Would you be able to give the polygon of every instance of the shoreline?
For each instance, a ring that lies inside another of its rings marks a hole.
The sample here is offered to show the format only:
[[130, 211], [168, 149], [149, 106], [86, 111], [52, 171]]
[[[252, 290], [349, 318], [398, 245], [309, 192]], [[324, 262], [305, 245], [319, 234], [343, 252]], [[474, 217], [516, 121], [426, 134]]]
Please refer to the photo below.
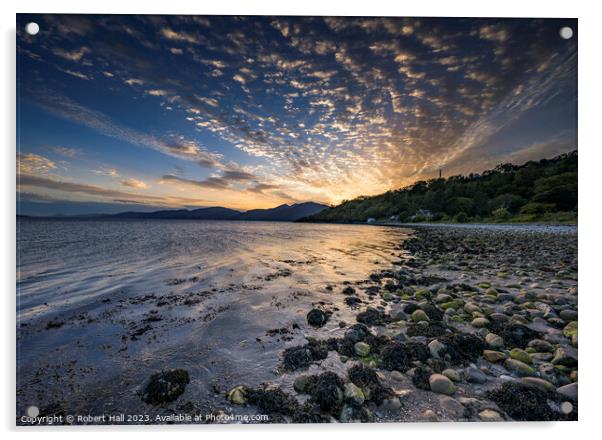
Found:
[[536, 223], [399, 223], [389, 222], [387, 223], [373, 223], [369, 225], [409, 228], [419, 229], [420, 228], [453, 228], [464, 229], [485, 230], [515, 232], [538, 232], [561, 233], [578, 233], [578, 224], [558, 224]]
[[362, 225], [385, 226], [405, 226], [409, 227], [414, 226], [480, 226], [478, 225], [493, 226], [497, 225], [504, 226], [564, 226], [577, 227], [579, 223], [535, 222], [511, 223], [470, 222], [466, 223], [411, 222], [381, 222], [377, 221], [369, 223], [365, 222], [342, 222], [322, 221], [290, 220], [266, 220], [212, 219], [176, 218], [122, 218], [98, 215], [88, 216], [44, 216], [22, 215], [17, 214], [15, 219], [20, 220], [70, 221], [146, 221], [150, 220], [155, 221], [185, 221], [208, 222], [219, 222], [223, 221], [232, 222], [271, 223], [323, 224], [344, 225]]
[[[265, 313], [273, 313], [288, 303], [292, 311], [273, 321], [263, 313], [263, 322], [244, 327], [244, 321], [232, 320], [232, 310], [258, 306], [261, 296], [249, 297], [242, 286], [233, 289], [234, 300], [208, 292], [114, 298], [101, 313], [76, 319], [98, 319], [103, 327], [121, 322], [120, 314], [111, 319], [112, 307], [123, 308], [124, 318], [135, 312], [143, 321], [131, 321], [120, 351], [152, 342], [158, 328], [167, 324], [164, 337], [172, 337], [183, 331], [168, 324], [175, 317], [195, 316], [192, 309], [216, 301], [196, 331], [183, 321], [183, 329], [193, 329], [191, 345], [164, 347], [177, 353], [174, 359], [161, 358], [161, 368], [143, 367], [147, 379], [125, 378], [127, 386], [136, 390], [127, 394], [128, 404], [140, 411], [166, 415], [174, 412], [246, 415], [269, 415], [269, 422], [367, 422], [515, 420], [572, 420], [577, 418], [577, 243], [574, 234], [550, 234], [539, 230], [529, 234], [480, 228], [420, 227], [413, 223], [411, 237], [379, 246], [378, 253], [391, 258], [373, 262], [376, 270], [364, 279], [348, 275], [323, 287], [309, 285], [306, 297], [281, 293], [265, 305]], [[247, 343], [226, 354], [219, 362], [231, 363], [230, 355], [237, 359], [252, 355], [262, 370], [248, 378], [227, 370], [201, 385], [209, 394], [198, 393], [199, 371], [191, 366], [206, 359], [194, 353], [205, 343], [197, 337], [221, 332], [228, 337], [215, 347], [220, 350], [239, 343], [228, 331], [234, 323], [245, 328]], [[46, 332], [69, 331], [71, 323], [62, 314], [63, 321], [48, 321]], [[297, 275], [279, 270], [257, 282], [257, 288], [273, 279], [288, 280]], [[152, 385], [164, 381], [177, 395], [169, 395]], [[303, 259], [288, 262], [291, 268], [305, 266]], [[59, 403], [43, 410], [48, 414], [63, 408]], [[570, 403], [572, 410], [564, 414], [560, 408]], [[300, 286], [290, 280], [290, 286], [297, 291]], [[524, 400], [537, 404], [525, 407]], [[216, 324], [222, 319], [228, 327]], [[264, 347], [254, 355], [255, 347]]]
[[[243, 384], [230, 389], [228, 397], [233, 404], [244, 405], [251, 404], [266, 409], [276, 399], [287, 403], [276, 413], [282, 420], [341, 421], [434, 421], [577, 420], [577, 330], [576, 245], [567, 252], [573, 255], [575, 267], [563, 270], [561, 261], [545, 261], [557, 266], [559, 279], [549, 279], [551, 268], [536, 257], [542, 247], [549, 256], [553, 252], [561, 258], [572, 237], [563, 234], [551, 236], [560, 243], [541, 243], [537, 236], [545, 232], [537, 229], [527, 237], [518, 231], [514, 238], [508, 232], [481, 228], [476, 236], [471, 228], [426, 228], [415, 229], [417, 235], [404, 243], [403, 249], [410, 252], [410, 259], [394, 269], [370, 276], [380, 287], [370, 295], [380, 298], [379, 305], [357, 306], [356, 324], [340, 324], [346, 331], [343, 338], [309, 339], [307, 344], [286, 349], [283, 354], [283, 369], [303, 372], [295, 378], [292, 395], [279, 388], [248, 388]], [[307, 366], [321, 362], [333, 350], [348, 365], [346, 378], [329, 371], [303, 373]], [[524, 248], [516, 259], [510, 250], [504, 248], [496, 258], [483, 258], [481, 246], [495, 253], [502, 238]], [[467, 259], [480, 266], [474, 277], [468, 276]], [[294, 393], [309, 396], [303, 407], [294, 402]], [[534, 262], [542, 266], [529, 274], [520, 270]], [[362, 300], [357, 292], [342, 290], [348, 299]], [[308, 312], [308, 323], [320, 314], [320, 308]], [[345, 396], [337, 402], [337, 389]], [[464, 258], [472, 253], [476, 258]]]

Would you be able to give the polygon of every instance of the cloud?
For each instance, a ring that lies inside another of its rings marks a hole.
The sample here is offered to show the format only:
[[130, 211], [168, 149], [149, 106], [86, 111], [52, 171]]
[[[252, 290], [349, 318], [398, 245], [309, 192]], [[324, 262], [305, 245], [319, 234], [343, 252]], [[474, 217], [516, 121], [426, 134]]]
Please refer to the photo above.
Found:
[[245, 171], [237, 170], [225, 170], [222, 174], [222, 178], [226, 180], [235, 181], [247, 181], [255, 179], [254, 175]]
[[466, 174], [490, 169], [501, 163], [505, 163], [522, 164], [532, 160], [539, 160], [543, 158], [551, 158], [570, 151], [577, 149], [576, 137], [569, 131], [564, 130], [546, 139], [540, 139], [525, 145], [504, 145], [496, 150], [483, 152], [478, 146], [474, 146], [472, 149], [466, 150], [445, 165], [447, 174]]
[[173, 174], [164, 175], [161, 179], [162, 183], [169, 182], [181, 183], [211, 189], [231, 189], [233, 184], [250, 182], [256, 180], [256, 175], [241, 169], [233, 168], [229, 165], [227, 166], [223, 166], [220, 175], [214, 175], [202, 180], [196, 180], [184, 178]]
[[54, 54], [64, 59], [75, 62], [79, 62], [85, 54], [89, 53], [90, 49], [84, 46], [77, 50], [71, 51], [67, 51], [61, 48], [57, 48], [53, 50]]
[[45, 190], [54, 190], [66, 193], [77, 193], [114, 200], [124, 201], [136, 203], [142, 203], [163, 206], [174, 206], [195, 205], [206, 201], [199, 199], [165, 196], [166, 197], [138, 194], [125, 191], [110, 189], [94, 185], [70, 182], [44, 177], [25, 174], [20, 176], [17, 181], [18, 191], [22, 192], [21, 187], [34, 187], [41, 188]]
[[66, 97], [41, 91], [35, 95], [35, 103], [52, 114], [62, 118], [88, 127], [106, 136], [128, 142], [135, 145], [156, 150], [171, 156], [200, 163], [217, 165], [220, 163], [221, 155], [207, 151], [192, 140], [187, 140], [181, 137], [172, 136], [165, 140], [159, 139], [151, 135], [129, 128], [117, 123], [105, 114], [85, 107]]
[[496, 133], [500, 132], [531, 110], [549, 101], [559, 89], [559, 84], [569, 85], [571, 79], [575, 73], [576, 65], [576, 54], [568, 54], [567, 59], [561, 61], [553, 68], [543, 75], [536, 73], [525, 79], [525, 83], [519, 86], [520, 93], [510, 93], [502, 99], [486, 114], [476, 120], [466, 128], [454, 143], [447, 150], [443, 149], [435, 162], [439, 166], [454, 161], [467, 151], [481, 146]]
[[189, 179], [174, 175], [169, 174], [161, 177], [161, 183], [168, 183], [172, 182], [177, 183], [181, 183], [209, 189], [225, 189], [229, 187], [229, 182], [221, 178], [217, 177], [210, 177], [206, 179], [202, 180], [197, 180]]
[[218, 107], [219, 105], [219, 101], [214, 98], [206, 97], [200, 97], [197, 99], [204, 103], [211, 106], [212, 107]]
[[198, 37], [186, 32], [177, 32], [169, 28], [163, 28], [159, 31], [161, 35], [169, 40], [189, 43], [194, 44], [199, 44], [201, 43]]
[[233, 76], [234, 81], [236, 81], [242, 84], [246, 84], [246, 80], [242, 75], [238, 74], [237, 74]]
[[65, 192], [76, 192], [107, 197], [125, 197], [130, 196], [134, 197], [135, 195], [116, 190], [108, 189], [93, 185], [76, 183], [57, 180], [49, 178], [31, 175], [21, 175], [18, 184], [21, 186], [31, 186], [57, 190]]
[[81, 37], [87, 35], [95, 29], [95, 22], [84, 15], [70, 14], [54, 14], [44, 16], [44, 19], [50, 28], [55, 29], [60, 34], [69, 39], [73, 33], [74, 34]]
[[51, 147], [50, 150], [59, 155], [67, 157], [72, 158], [76, 157], [81, 154], [81, 150], [73, 148], [58, 146], [54, 147]]
[[24, 153], [26, 154], [17, 153], [17, 174], [45, 174], [57, 168], [56, 163], [49, 159], [33, 153]]
[[276, 185], [262, 183], [258, 183], [246, 189], [248, 191], [256, 193], [262, 193], [265, 191], [273, 190], [278, 188], [278, 186]]
[[144, 81], [140, 79], [136, 78], [128, 78], [130, 79], [126, 79], [124, 82], [129, 85], [140, 85], [138, 86], [144, 85]]
[[69, 75], [76, 77], [80, 79], [86, 80], [90, 80], [90, 78], [89, 76], [85, 74], [80, 72], [67, 69], [59, 69], [63, 72]]
[[214, 168], [220, 166], [220, 162], [209, 156], [206, 156], [208, 157], [198, 159], [195, 161], [200, 167], [205, 168]]
[[32, 192], [23, 192], [17, 191], [17, 198], [18, 202], [28, 202], [47, 203], [51, 203], [59, 200], [58, 199], [44, 194], [40, 194]]
[[480, 38], [500, 43], [506, 42], [509, 38], [509, 32], [505, 29], [500, 26], [490, 25], [484, 25], [486, 26], [481, 26], [479, 30], [479, 34]]
[[102, 175], [115, 178], [120, 176], [119, 172], [116, 169], [112, 168], [101, 168], [93, 170], [92, 171], [93, 173], [98, 175]]
[[148, 189], [150, 186], [143, 181], [137, 179], [131, 178], [127, 179], [121, 180], [121, 184], [124, 186], [141, 189]]
[[[95, 45], [75, 62], [92, 62], [101, 68], [85, 70], [91, 81], [103, 76], [102, 71], [115, 72], [111, 87], [127, 89], [134, 99], [144, 95], [159, 96], [164, 99], [146, 101], [164, 118], [164, 108], [172, 109], [170, 124], [190, 123], [186, 138], [168, 129], [165, 134], [129, 128], [122, 122], [63, 97], [31, 98], [53, 114], [112, 137], [211, 169], [210, 178], [197, 179], [165, 175], [164, 182], [191, 186], [276, 196], [276, 192], [300, 199], [331, 202], [395, 188], [432, 175], [437, 166], [449, 166], [477, 151], [486, 156], [494, 150], [490, 141], [520, 120], [530, 120], [532, 111], [552, 105], [569, 115], [574, 102], [569, 95], [576, 76], [575, 43], [544, 38], [545, 32], [557, 31], [553, 21], [520, 19], [479, 19], [319, 17], [157, 17], [137, 20], [119, 18], [92, 24], [98, 31]], [[63, 35], [53, 47], [80, 47]], [[48, 58], [42, 47], [26, 47], [42, 59]], [[133, 50], [129, 38], [141, 42]], [[511, 135], [521, 140], [529, 136], [519, 133]], [[122, 19], [129, 29], [114, 24]], [[526, 140], [509, 149], [519, 150]], [[102, 35], [112, 35], [103, 44]], [[240, 164], [229, 164], [234, 156]], [[142, 41], [145, 32], [152, 37]]]
[[162, 97], [167, 95], [168, 93], [167, 91], [159, 89], [153, 89], [149, 90], [146, 90], [145, 93], [152, 96], [157, 96]]

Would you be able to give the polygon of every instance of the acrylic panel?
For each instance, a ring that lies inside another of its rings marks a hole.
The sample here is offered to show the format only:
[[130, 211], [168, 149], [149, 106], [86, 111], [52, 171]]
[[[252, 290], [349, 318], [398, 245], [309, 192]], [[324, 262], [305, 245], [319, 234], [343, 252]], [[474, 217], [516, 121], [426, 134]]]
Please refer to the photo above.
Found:
[[17, 425], [150, 424], [509, 421], [576, 421], [578, 405], [577, 174], [577, 19], [465, 18], [17, 14]]

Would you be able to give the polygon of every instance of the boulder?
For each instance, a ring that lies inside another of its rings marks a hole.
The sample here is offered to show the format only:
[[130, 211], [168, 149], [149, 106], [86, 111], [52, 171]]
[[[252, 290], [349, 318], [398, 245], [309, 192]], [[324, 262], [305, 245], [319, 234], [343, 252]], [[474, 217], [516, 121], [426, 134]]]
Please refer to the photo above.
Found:
[[419, 309], [416, 309], [411, 315], [412, 320], [416, 322], [421, 322], [426, 321], [428, 323], [429, 319], [427, 315], [423, 310]]
[[357, 342], [354, 346], [354, 350], [357, 355], [361, 357], [363, 357], [367, 356], [370, 352], [370, 345], [364, 342]]
[[570, 347], [558, 347], [555, 352], [551, 363], [555, 365], [560, 365], [568, 367], [576, 367], [578, 364], [577, 351]]
[[504, 363], [504, 367], [510, 371], [521, 377], [528, 376], [535, 376], [535, 370], [531, 367], [523, 362], [512, 358], [508, 358]]
[[578, 384], [579, 383], [575, 382], [570, 384], [562, 386], [556, 389], [557, 392], [564, 397], [568, 399], [573, 401], [577, 401], [578, 399]]
[[513, 348], [510, 352], [510, 358], [515, 359], [527, 364], [532, 364], [532, 360], [530, 355], [526, 351], [519, 348]]
[[485, 340], [488, 345], [492, 348], [503, 348], [504, 346], [504, 342], [502, 338], [496, 334], [492, 333], [488, 333], [485, 337]]
[[244, 405], [246, 402], [246, 391], [244, 387], [245, 386], [237, 386], [230, 390], [227, 395], [228, 400], [232, 403], [238, 405]]
[[484, 350], [483, 353], [483, 357], [488, 361], [494, 363], [502, 361], [506, 359], [508, 357], [502, 352], [491, 350]]
[[348, 400], [358, 405], [362, 405], [365, 399], [363, 391], [357, 386], [350, 382], [345, 384], [344, 391], [344, 397]]
[[447, 377], [441, 374], [432, 374], [429, 379], [429, 384], [432, 391], [437, 393], [449, 395], [453, 395], [456, 391], [456, 387], [451, 380]]
[[478, 368], [474, 365], [471, 365], [465, 369], [465, 375], [466, 381], [473, 383], [482, 384], [488, 380], [486, 375]]
[[481, 420], [485, 422], [500, 422], [504, 421], [503, 416], [502, 418], [501, 414], [494, 410], [490, 409], [486, 409], [484, 410], [479, 412], [478, 415], [480, 419]]

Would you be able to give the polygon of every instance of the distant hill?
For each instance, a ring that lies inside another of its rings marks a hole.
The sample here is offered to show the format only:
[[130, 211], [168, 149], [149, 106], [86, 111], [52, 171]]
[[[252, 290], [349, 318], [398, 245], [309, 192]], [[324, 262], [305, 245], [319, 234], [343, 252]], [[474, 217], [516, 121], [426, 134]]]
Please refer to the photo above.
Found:
[[202, 208], [191, 210], [184, 209], [172, 210], [162, 210], [151, 212], [136, 212], [134, 211], [115, 214], [95, 215], [63, 216], [55, 218], [89, 219], [91, 218], [114, 219], [180, 219], [203, 220], [239, 220], [262, 221], [295, 221], [308, 216], [316, 214], [329, 206], [311, 202], [288, 205], [284, 204], [270, 209], [257, 209], [244, 212], [222, 207], [214, 207]]
[[306, 218], [301, 221], [332, 222], [376, 222], [380, 221], [405, 222], [439, 221], [444, 222], [577, 222], [578, 155], [576, 150], [553, 158], [527, 162], [522, 165], [503, 164], [482, 173], [417, 182], [407, 187], [374, 196], [364, 196], [347, 201]]
[[127, 212], [104, 216], [105, 217], [131, 219], [188, 219], [211, 220], [230, 220], [235, 219], [242, 214], [240, 211], [230, 209], [221, 207], [210, 207], [191, 210], [182, 209], [178, 210], [165, 210], [150, 212]]
[[316, 214], [329, 207], [328, 206], [312, 202], [289, 205], [284, 204], [271, 209], [260, 209], [250, 210], [241, 214], [237, 219], [242, 220], [257, 220], [280, 221], [295, 221], [308, 216]]

